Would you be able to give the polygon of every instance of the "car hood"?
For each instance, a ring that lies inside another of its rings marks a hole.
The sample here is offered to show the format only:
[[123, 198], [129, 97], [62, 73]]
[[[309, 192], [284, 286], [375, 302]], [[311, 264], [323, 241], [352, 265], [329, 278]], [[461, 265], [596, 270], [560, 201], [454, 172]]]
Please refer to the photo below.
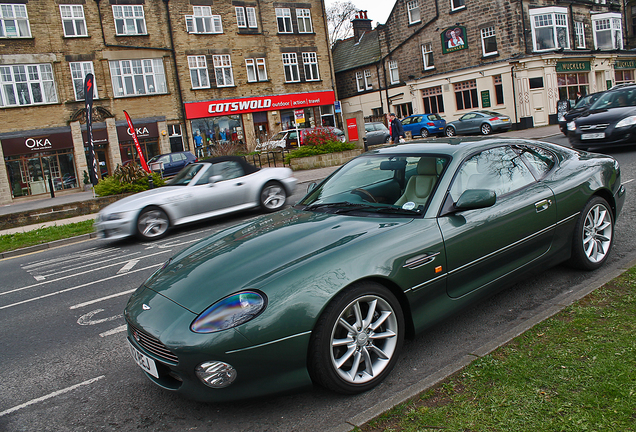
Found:
[[146, 281], [146, 286], [177, 303], [194, 313], [198, 314], [223, 297], [244, 289], [255, 289], [263, 287], [286, 272], [291, 271], [325, 254], [331, 254], [352, 244], [407, 223], [412, 220], [392, 218], [390, 224], [383, 218], [346, 216], [304, 211], [290, 208], [273, 214], [260, 217], [248, 223], [225, 230], [206, 239], [176, 255]]
[[600, 111], [588, 111], [576, 119], [576, 124], [582, 125], [587, 124], [608, 123], [613, 124], [626, 117], [632, 115], [636, 115], [636, 107], [631, 106], [629, 107], [618, 107]]
[[164, 186], [156, 189], [151, 189], [128, 196], [117, 201], [109, 205], [100, 211], [100, 213], [107, 214], [111, 213], [135, 210], [149, 204], [159, 202], [167, 196], [175, 195], [179, 196], [185, 192], [188, 186]]

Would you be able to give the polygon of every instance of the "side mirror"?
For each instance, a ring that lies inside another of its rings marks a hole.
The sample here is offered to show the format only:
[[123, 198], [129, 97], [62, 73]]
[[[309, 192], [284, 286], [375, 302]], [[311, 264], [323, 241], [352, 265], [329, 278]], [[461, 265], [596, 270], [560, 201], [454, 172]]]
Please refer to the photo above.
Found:
[[466, 190], [459, 198], [454, 206], [456, 210], [469, 210], [490, 207], [496, 203], [496, 194], [493, 190], [479, 189], [473, 189], [471, 190]]
[[312, 191], [317, 187], [317, 183], [315, 182], [313, 182], [309, 184], [307, 188], [307, 193], [308, 193]]
[[209, 179], [208, 184], [211, 186], [220, 181], [224, 179], [223, 178], [221, 175], [212, 175], [214, 176], [210, 176]]

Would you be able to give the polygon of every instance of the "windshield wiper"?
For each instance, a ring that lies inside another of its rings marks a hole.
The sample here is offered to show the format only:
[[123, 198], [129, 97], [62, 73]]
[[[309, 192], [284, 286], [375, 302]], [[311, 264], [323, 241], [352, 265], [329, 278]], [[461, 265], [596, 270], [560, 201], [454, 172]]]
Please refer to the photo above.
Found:
[[[378, 213], [394, 214], [411, 215], [421, 215], [422, 213], [416, 210], [402, 209], [404, 208], [385, 206], [369, 206], [362, 210], [369, 210]], [[350, 210], [355, 210], [354, 208]]]
[[343, 201], [345, 202], [318, 203], [316, 204], [311, 204], [304, 207], [303, 210], [313, 210], [325, 208], [357, 208], [366, 207], [369, 205], [365, 204], [354, 203]]

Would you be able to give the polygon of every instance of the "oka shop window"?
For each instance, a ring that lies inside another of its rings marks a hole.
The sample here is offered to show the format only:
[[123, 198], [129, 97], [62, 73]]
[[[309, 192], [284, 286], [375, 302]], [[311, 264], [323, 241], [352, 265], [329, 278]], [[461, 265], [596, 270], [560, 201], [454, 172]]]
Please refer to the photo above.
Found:
[[546, 8], [533, 9], [529, 10], [532, 30], [533, 51], [542, 51], [553, 50], [561, 48], [566, 49], [570, 49], [570, 40], [568, 22], [567, 8], [557, 7], [550, 7]]
[[146, 24], [145, 19], [144, 10], [142, 5], [127, 5], [123, 6], [119, 5], [112, 5], [116, 31], [116, 35], [120, 36], [124, 36], [147, 35]]
[[58, 101], [53, 74], [53, 69], [51, 64], [29, 64], [25, 65], [18, 65], [0, 66], [0, 107], [39, 105], [57, 103]]
[[124, 97], [154, 94], [163, 94], [167, 93], [167, 88], [165, 74], [162, 59], [140, 59], [136, 60], [130, 60], [110, 61], [110, 67], [114, 97]]
[[193, 15], [187, 15], [185, 16], [187, 32], [191, 34], [219, 34], [223, 33], [221, 15], [213, 15], [210, 6], [193, 6]]
[[0, 38], [27, 38], [31, 37], [31, 33], [30, 28], [26, 5], [22, 4], [0, 4]]

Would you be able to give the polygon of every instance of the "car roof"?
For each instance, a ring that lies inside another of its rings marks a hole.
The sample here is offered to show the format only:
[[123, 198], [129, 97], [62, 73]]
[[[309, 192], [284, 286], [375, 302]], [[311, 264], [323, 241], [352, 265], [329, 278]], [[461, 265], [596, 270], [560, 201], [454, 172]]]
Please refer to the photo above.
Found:
[[209, 158], [204, 160], [200, 160], [196, 163], [201, 164], [212, 164], [220, 162], [229, 161], [234, 161], [239, 163], [243, 168], [246, 174], [250, 174], [260, 170], [261, 169], [257, 167], [248, 163], [243, 157], [239, 156], [216, 156], [218, 157]]

